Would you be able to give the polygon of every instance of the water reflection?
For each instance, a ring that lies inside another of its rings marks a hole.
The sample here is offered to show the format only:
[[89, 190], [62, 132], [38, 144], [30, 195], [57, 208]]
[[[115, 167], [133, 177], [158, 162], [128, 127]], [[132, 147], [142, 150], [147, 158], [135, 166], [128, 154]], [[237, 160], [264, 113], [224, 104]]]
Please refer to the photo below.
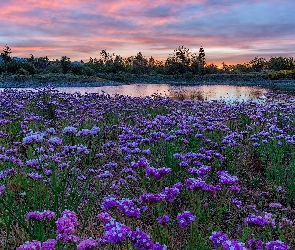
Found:
[[81, 94], [90, 93], [104, 93], [112, 95], [127, 95], [133, 97], [137, 97], [150, 96], [156, 94], [164, 96], [168, 96], [174, 99], [181, 100], [189, 99], [196, 100], [223, 100], [228, 102], [239, 101], [245, 101], [251, 99], [255, 100], [260, 97], [263, 97], [263, 93], [269, 92], [270, 90], [265, 88], [257, 87], [238, 86], [226, 85], [212, 85], [190, 86], [178, 86], [166, 84], [132, 84], [130, 85], [113, 86], [93, 87], [82, 87], [60, 88], [56, 88], [61, 92], [71, 93], [80, 92]]
[[[73, 94], [78, 92], [82, 94], [91, 93], [97, 93], [101, 94], [104, 93], [108, 94], [112, 96], [117, 95], [127, 95], [133, 97], [140, 97], [149, 96], [156, 94], [164, 96], [168, 96], [174, 99], [179, 100], [184, 100], [188, 99], [195, 100], [223, 100], [227, 102], [241, 101], [245, 101], [251, 99], [256, 100], [262, 97], [264, 93], [271, 91], [270, 89], [258, 87], [237, 86], [227, 85], [210, 85], [188, 86], [180, 86], [165, 84], [131, 84], [129, 85], [110, 86], [94, 87], [60, 87], [55, 89], [59, 91]], [[4, 89], [0, 89], [0, 91]]]

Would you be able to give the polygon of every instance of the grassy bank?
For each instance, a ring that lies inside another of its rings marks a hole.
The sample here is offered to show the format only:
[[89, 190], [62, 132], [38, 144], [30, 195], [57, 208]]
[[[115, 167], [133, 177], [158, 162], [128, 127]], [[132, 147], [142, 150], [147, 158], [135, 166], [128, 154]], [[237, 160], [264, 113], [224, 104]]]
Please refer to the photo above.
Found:
[[138, 98], [92, 94], [84, 95], [61, 94], [48, 88], [37, 92], [8, 90], [1, 92], [0, 174], [0, 228], [0, 249], [42, 249], [63, 249], [229, 249], [230, 244], [237, 249], [260, 249], [258, 245], [263, 245], [263, 249], [295, 249], [294, 236], [295, 168], [294, 99], [287, 95], [267, 94], [267, 98], [260, 102], [226, 103], [222, 101], [178, 101], [158, 96]]
[[185, 74], [173, 75], [151, 74], [112, 73], [106, 74], [100, 74], [96, 76], [89, 76], [69, 74], [63, 74], [52, 73], [48, 74], [22, 75], [17, 74], [15, 75], [8, 75], [2, 74], [0, 77], [0, 88], [7, 88], [11, 87], [15, 88], [44, 87], [48, 85], [56, 87], [92, 87], [116, 85], [137, 83], [187, 85], [200, 85], [204, 84], [209, 85], [223, 84], [241, 86], [259, 86], [273, 89], [274, 90], [295, 90], [295, 80], [291, 79], [273, 79], [265, 73], [230, 74], [217, 74], [199, 75]]

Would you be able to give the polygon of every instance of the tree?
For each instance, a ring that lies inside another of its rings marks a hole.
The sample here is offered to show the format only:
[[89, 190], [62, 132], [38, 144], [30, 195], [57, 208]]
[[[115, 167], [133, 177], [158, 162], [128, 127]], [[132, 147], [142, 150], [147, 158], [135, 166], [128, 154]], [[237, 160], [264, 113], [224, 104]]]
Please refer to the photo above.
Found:
[[133, 58], [132, 73], [137, 73], [135, 74], [143, 73], [147, 70], [146, 69], [148, 61], [142, 54], [141, 52], [138, 52], [136, 56]]
[[191, 55], [191, 68], [193, 72], [193, 73], [198, 74], [203, 74], [205, 71], [205, 67], [206, 63], [205, 54], [204, 48], [201, 46], [198, 54], [195, 53]]
[[70, 58], [66, 56], [62, 56], [60, 61], [62, 69], [62, 73], [64, 74], [68, 73], [71, 69], [71, 63]]
[[191, 70], [190, 69], [189, 67], [191, 62], [190, 53], [189, 49], [184, 47], [185, 46], [180, 46], [174, 50], [172, 55], [169, 56], [166, 60], [165, 65], [167, 68], [167, 73], [169, 74], [173, 74], [184, 73]]
[[201, 46], [199, 50], [198, 60], [200, 68], [203, 69], [204, 69], [205, 65], [206, 65], [205, 52], [203, 47]]
[[284, 57], [271, 57], [269, 61], [268, 62], [268, 69], [277, 71], [282, 70], [291, 70], [295, 68], [294, 59], [291, 57], [288, 58]]
[[1, 57], [3, 61], [3, 63], [7, 63], [7, 62], [11, 61], [11, 56], [10, 56], [12, 52], [10, 47], [6, 44], [4, 48], [3, 47], [3, 52], [1, 53]]
[[263, 70], [267, 68], [267, 62], [265, 58], [259, 57], [255, 57], [254, 59], [249, 62], [250, 66], [251, 67], [253, 71], [257, 72], [261, 72]]

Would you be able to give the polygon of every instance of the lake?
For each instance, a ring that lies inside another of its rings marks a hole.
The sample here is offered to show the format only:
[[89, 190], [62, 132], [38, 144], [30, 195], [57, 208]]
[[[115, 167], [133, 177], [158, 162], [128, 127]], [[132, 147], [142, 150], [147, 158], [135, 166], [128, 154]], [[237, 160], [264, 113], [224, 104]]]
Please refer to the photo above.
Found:
[[56, 89], [61, 92], [70, 93], [74, 93], [78, 92], [82, 94], [91, 93], [104, 93], [108, 94], [112, 96], [117, 94], [122, 95], [127, 95], [133, 97], [140, 97], [149, 96], [156, 94], [164, 96], [168, 96], [174, 99], [181, 100], [187, 99], [200, 100], [223, 100], [227, 102], [240, 101], [245, 101], [250, 99], [255, 100], [262, 97], [264, 93], [271, 91], [270, 89], [259, 87], [224, 85], [209, 85], [187, 86], [180, 86], [165, 84], [131, 84], [129, 85], [110, 86], [94, 87], [57, 87]]
[[126, 95], [134, 97], [139, 97], [150, 96], [155, 94], [172, 97], [173, 99], [184, 100], [182, 99], [205, 100], [223, 100], [229, 102], [236, 101], [240, 101], [252, 99], [255, 100], [262, 97], [264, 93], [271, 91], [270, 89], [259, 87], [238, 86], [228, 85], [209, 85], [187, 86], [180, 86], [165, 84], [132, 84], [128, 85], [113, 86], [93, 87], [87, 87], [55, 88], [61, 92], [69, 93], [73, 93], [78, 92], [82, 94], [89, 93], [103, 93], [103, 92], [112, 96], [117, 94], [122, 95]]

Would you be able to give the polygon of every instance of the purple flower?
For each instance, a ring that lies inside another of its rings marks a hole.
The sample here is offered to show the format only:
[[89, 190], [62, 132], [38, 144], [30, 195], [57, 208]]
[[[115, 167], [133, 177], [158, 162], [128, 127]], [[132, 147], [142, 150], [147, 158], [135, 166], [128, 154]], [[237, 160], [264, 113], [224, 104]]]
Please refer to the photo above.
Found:
[[266, 244], [266, 248], [264, 249], [269, 250], [286, 250], [290, 249], [290, 247], [281, 241], [277, 240], [278, 241], [271, 241], [267, 243]]
[[142, 195], [141, 195], [139, 199], [144, 203], [156, 203], [166, 198], [165, 197], [163, 194], [151, 194], [147, 193]]
[[233, 176], [231, 175], [226, 171], [219, 171], [217, 172], [219, 179], [219, 183], [223, 185], [235, 185], [237, 184], [239, 179], [238, 178], [237, 176]]
[[206, 186], [206, 182], [203, 179], [199, 178], [195, 179], [197, 178], [190, 178], [186, 180], [185, 179], [186, 185], [188, 190], [201, 189], [205, 186]]
[[17, 250], [42, 250], [41, 247], [41, 242], [36, 240], [34, 240], [30, 242], [28, 241], [26, 242], [22, 245], [17, 248]]
[[118, 203], [117, 197], [114, 195], [110, 195], [108, 196], [107, 196], [103, 198], [103, 202], [101, 206], [102, 209], [105, 210], [109, 210], [110, 208], [117, 207]]
[[269, 206], [271, 208], [282, 208], [282, 204], [280, 203], [270, 203]]
[[93, 126], [90, 131], [90, 134], [95, 135], [96, 135], [100, 132], [100, 128], [96, 126]]
[[0, 180], [11, 174], [15, 173], [15, 172], [14, 168], [10, 168], [12, 169], [8, 169], [4, 171], [0, 171]]
[[237, 186], [232, 186], [231, 185], [230, 190], [235, 193], [239, 193], [240, 192], [240, 188]]
[[111, 215], [107, 212], [102, 212], [96, 216], [98, 219], [99, 219], [105, 224], [109, 223], [112, 219]]
[[25, 144], [30, 144], [35, 142], [39, 142], [43, 141], [44, 134], [36, 132], [37, 133], [31, 133], [27, 135], [27, 136], [23, 138], [22, 143], [22, 144], [27, 145]]
[[223, 246], [225, 250], [247, 250], [247, 249], [244, 243], [240, 242], [236, 240], [227, 240], [223, 242], [222, 245]]
[[56, 145], [61, 145], [62, 143], [62, 139], [58, 137], [53, 137], [49, 139], [48, 142], [49, 144]]
[[57, 236], [56, 238], [57, 240], [61, 240], [65, 242], [67, 242], [71, 240], [71, 238], [70, 236], [74, 233], [75, 227], [74, 229], [74, 225], [70, 219], [66, 217], [62, 217], [58, 219], [56, 223], [57, 230], [56, 232]]
[[55, 219], [56, 218], [56, 214], [52, 211], [48, 210], [44, 210], [42, 213], [43, 218], [49, 220]]
[[78, 246], [77, 245], [78, 250], [85, 250], [93, 248], [99, 244], [93, 239], [91, 238], [87, 239], [85, 239], [80, 242]]
[[164, 215], [161, 217], [157, 218], [157, 220], [160, 224], [165, 225], [167, 225], [168, 224], [170, 219], [168, 215], [164, 214], [166, 215]]
[[278, 193], [282, 191], [283, 190], [282, 186], [278, 186], [276, 190]]
[[181, 228], [185, 228], [185, 227], [196, 219], [196, 216], [194, 215], [189, 211], [186, 211], [181, 214], [178, 214], [177, 219], [179, 224]]
[[238, 207], [239, 209], [242, 205], [242, 202], [238, 200], [235, 198], [233, 200], [232, 198], [232, 203]]
[[76, 136], [79, 137], [84, 137], [90, 134], [90, 130], [87, 129], [83, 129], [77, 133]]
[[133, 242], [136, 249], [145, 250], [153, 249], [154, 244], [151, 239], [149, 235], [147, 235], [144, 231], [140, 230], [135, 230], [137, 231], [131, 231], [128, 235], [129, 239]]
[[63, 133], [66, 134], [74, 134], [78, 131], [77, 130], [75, 127], [69, 126], [67, 127], [66, 127], [63, 129]]
[[164, 199], [168, 201], [169, 202], [173, 202], [176, 198], [177, 195], [180, 194], [180, 190], [182, 189], [177, 188], [175, 185], [171, 188], [166, 187], [161, 191], [161, 195], [163, 195]]
[[67, 209], [62, 212], [62, 216], [70, 219], [74, 226], [78, 226], [78, 223], [76, 213]]
[[124, 241], [129, 232], [131, 231], [129, 227], [121, 223], [114, 220], [111, 220], [110, 222], [106, 224], [105, 228], [105, 232], [103, 237], [114, 244], [120, 243], [120, 242]]
[[55, 247], [57, 243], [58, 242], [54, 239], [48, 239], [48, 240], [42, 243], [42, 248], [40, 249], [45, 250], [53, 250], [57, 249]]
[[141, 211], [140, 213], [140, 209], [136, 207], [135, 203], [131, 200], [126, 198], [121, 199], [123, 200], [118, 201], [118, 206], [117, 206], [119, 210], [125, 214], [130, 217], [140, 217]]
[[196, 175], [203, 176], [207, 174], [207, 173], [211, 171], [212, 167], [211, 166], [207, 166], [203, 165], [203, 166], [197, 169], [198, 168], [192, 167], [194, 168], [189, 168], [188, 171], [189, 172], [193, 174], [198, 174]]
[[42, 179], [43, 177], [43, 176], [37, 173], [33, 173], [32, 171], [32, 173], [28, 173], [27, 176], [34, 180], [37, 180], [35, 181]]
[[228, 239], [228, 236], [219, 231], [218, 232], [214, 231], [210, 237], [208, 238], [212, 241], [215, 248], [219, 247], [224, 241]]
[[34, 211], [36, 212], [30, 212], [26, 214], [26, 218], [29, 219], [34, 219], [40, 221], [43, 219], [43, 213], [38, 211]]
[[75, 213], [69, 210], [64, 210], [62, 213], [62, 217], [57, 220], [56, 225], [57, 230], [56, 232], [57, 236], [56, 238], [57, 240], [61, 240], [65, 242], [74, 241], [78, 240], [76, 236], [72, 235], [74, 233], [75, 227], [76, 226], [78, 226], [77, 218]]
[[1, 196], [6, 188], [5, 185], [1, 185], [0, 188], [0, 196]]
[[264, 226], [268, 224], [268, 221], [264, 218], [262, 216], [258, 216], [251, 214], [245, 219], [244, 223], [247, 225], [253, 225]]
[[161, 168], [147, 167], [146, 170], [146, 175], [149, 176], [153, 176], [157, 179], [159, 179], [171, 172], [171, 168]]
[[154, 244], [152, 249], [155, 250], [167, 250], [167, 246], [165, 245], [161, 245], [158, 243], [156, 243]]
[[258, 250], [262, 250], [262, 245], [265, 243], [261, 240], [250, 239], [249, 241], [248, 239], [248, 244], [251, 248], [252, 249]]

